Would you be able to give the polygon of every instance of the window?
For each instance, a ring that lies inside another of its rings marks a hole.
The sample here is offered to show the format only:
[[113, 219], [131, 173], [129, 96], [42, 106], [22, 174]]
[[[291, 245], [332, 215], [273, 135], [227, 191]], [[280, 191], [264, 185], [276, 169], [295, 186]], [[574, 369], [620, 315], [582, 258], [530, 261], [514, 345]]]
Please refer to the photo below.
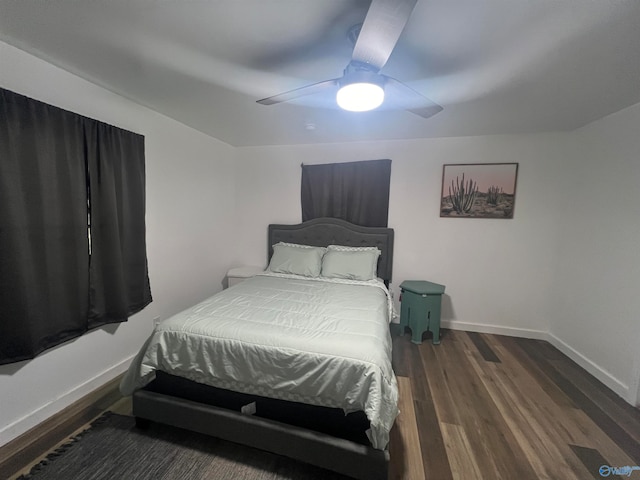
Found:
[[301, 198], [303, 221], [321, 217], [339, 218], [358, 225], [374, 227], [387, 227], [389, 203], [391, 160], [372, 160], [368, 161], [311, 165], [302, 165]]
[[43, 351], [104, 324], [124, 321], [151, 302], [146, 254], [144, 137], [0, 88], [0, 365], [32, 358]]

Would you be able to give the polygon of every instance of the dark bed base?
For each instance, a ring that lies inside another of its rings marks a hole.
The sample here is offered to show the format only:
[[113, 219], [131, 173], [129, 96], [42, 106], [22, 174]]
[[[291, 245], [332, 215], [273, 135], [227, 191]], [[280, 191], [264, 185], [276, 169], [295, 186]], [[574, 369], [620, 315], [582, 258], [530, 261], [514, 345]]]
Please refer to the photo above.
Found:
[[[216, 395], [211, 396], [206, 403], [158, 392], [163, 389], [151, 385], [133, 394], [133, 413], [139, 426], [143, 427], [147, 421], [153, 421], [201, 433], [278, 454], [362, 480], [386, 480], [388, 475], [389, 453], [361, 444], [362, 429], [362, 416], [342, 415], [345, 420], [340, 436], [268, 418], [240, 413], [238, 400], [222, 394], [220, 401], [226, 408], [210, 404], [215, 401]], [[286, 418], [286, 409], [274, 404], [262, 408], [261, 397], [252, 397], [258, 404], [257, 410], [264, 415]], [[339, 422], [324, 422], [335, 431]], [[319, 416], [332, 416], [331, 412], [321, 412]], [[229, 403], [239, 409], [229, 409]], [[310, 406], [302, 405], [302, 411]], [[356, 437], [355, 440], [341, 437]], [[186, 396], [182, 390], [180, 396]], [[293, 402], [282, 402], [289, 405]], [[294, 417], [301, 413], [295, 412]]]
[[155, 380], [145, 387], [145, 390], [213, 406], [236, 412], [241, 412], [242, 407], [253, 403], [256, 407], [255, 416], [261, 418], [295, 426], [337, 437], [367, 446], [371, 445], [365, 432], [371, 426], [363, 411], [355, 412], [345, 415], [342, 409], [317, 406], [231, 391], [198, 383], [157, 370]]

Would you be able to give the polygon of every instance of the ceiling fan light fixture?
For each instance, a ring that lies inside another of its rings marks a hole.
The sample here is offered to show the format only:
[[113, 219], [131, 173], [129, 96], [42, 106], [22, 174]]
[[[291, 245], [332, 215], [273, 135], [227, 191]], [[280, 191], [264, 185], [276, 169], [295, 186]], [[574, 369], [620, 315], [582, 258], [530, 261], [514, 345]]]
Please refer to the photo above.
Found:
[[380, 106], [384, 100], [384, 89], [379, 84], [364, 82], [359, 82], [355, 83], [350, 83], [341, 87], [337, 93], [336, 100], [340, 108], [349, 111], [360, 112], [372, 110]]
[[345, 73], [339, 83], [340, 87], [336, 96], [336, 100], [339, 107], [348, 111], [360, 112], [372, 110], [380, 106], [384, 100], [383, 78], [378, 74], [365, 67], [351, 64], [345, 69]]
[[365, 18], [363, 22], [350, 28], [347, 35], [354, 45], [351, 60], [344, 70], [343, 76], [311, 84], [256, 101], [261, 105], [270, 105], [290, 101], [300, 97], [337, 89], [336, 103], [341, 109], [358, 112], [369, 111], [380, 107], [387, 99], [386, 94], [393, 102], [385, 108], [391, 109], [400, 107], [424, 118], [429, 118], [444, 109], [420, 93], [398, 80], [380, 73], [387, 62], [418, 0], [376, 0], [371, 2]]

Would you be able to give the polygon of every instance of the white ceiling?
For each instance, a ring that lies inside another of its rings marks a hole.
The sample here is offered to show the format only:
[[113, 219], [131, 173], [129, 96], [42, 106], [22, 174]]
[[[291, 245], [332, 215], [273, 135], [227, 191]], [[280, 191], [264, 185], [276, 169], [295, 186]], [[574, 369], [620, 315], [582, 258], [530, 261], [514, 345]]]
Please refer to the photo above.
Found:
[[302, 98], [291, 103], [268, 106], [258, 105], [255, 100], [340, 75], [350, 59], [352, 47], [346, 36], [347, 29], [363, 20], [370, 2], [366, 0], [0, 0], [0, 39], [115, 92], [235, 146], [332, 142], [378, 139], [394, 139], [571, 130], [640, 101], [640, 0], [419, 0], [390, 60], [381, 72], [401, 80], [444, 107], [444, 111], [429, 119], [393, 109], [362, 113], [340, 112], [329, 94]]

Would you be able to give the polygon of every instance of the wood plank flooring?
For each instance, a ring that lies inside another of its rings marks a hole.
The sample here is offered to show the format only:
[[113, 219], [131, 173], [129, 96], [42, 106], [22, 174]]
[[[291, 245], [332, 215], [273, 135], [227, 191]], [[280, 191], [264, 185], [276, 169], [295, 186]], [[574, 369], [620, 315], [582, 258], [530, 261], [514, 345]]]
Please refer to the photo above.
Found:
[[[400, 407], [413, 404], [413, 408], [403, 408], [394, 430], [417, 424], [419, 445], [399, 445], [400, 442], [415, 442], [415, 434], [392, 435], [391, 452], [392, 462], [391, 479], [423, 478], [427, 480], [454, 479], [600, 479], [600, 465], [619, 467], [640, 465], [640, 411], [630, 406], [596, 379], [547, 342], [494, 335], [449, 330], [444, 332], [440, 345], [432, 345], [428, 339], [421, 345], [413, 345], [407, 335], [394, 338], [394, 368], [399, 380], [401, 396], [411, 395], [413, 402], [403, 397]], [[403, 453], [399, 460], [394, 451]]]
[[[615, 467], [640, 466], [640, 411], [632, 407], [547, 342], [471, 332], [447, 330], [442, 333], [441, 345], [432, 345], [430, 339], [419, 345], [411, 344], [409, 335], [394, 337], [393, 365], [398, 379], [401, 412], [391, 433], [390, 451], [391, 455], [390, 480], [517, 479], [601, 479], [599, 469], [603, 464]], [[121, 399], [108, 409], [123, 414], [131, 414], [130, 399]], [[22, 473], [41, 459], [23, 460]], [[640, 479], [640, 471], [631, 474]]]

